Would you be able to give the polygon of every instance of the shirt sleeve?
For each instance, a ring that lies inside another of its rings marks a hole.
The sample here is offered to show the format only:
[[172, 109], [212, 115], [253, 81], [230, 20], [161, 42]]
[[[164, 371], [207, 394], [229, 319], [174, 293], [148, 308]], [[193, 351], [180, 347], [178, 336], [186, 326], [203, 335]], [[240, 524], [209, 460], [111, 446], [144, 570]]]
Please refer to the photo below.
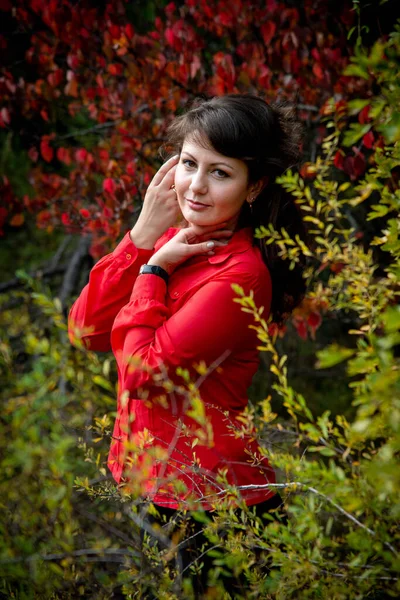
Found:
[[261, 297], [269, 307], [271, 289], [262, 291], [254, 289], [258, 284], [247, 275], [240, 272], [237, 276], [232, 274], [209, 282], [196, 292], [176, 313], [171, 316], [166, 305], [167, 286], [163, 279], [155, 275], [142, 275], [137, 278], [129, 302], [121, 310], [114, 323], [112, 338], [113, 350], [117, 360], [120, 376], [120, 392], [127, 390], [129, 394], [151, 382], [155, 370], [159, 370], [161, 366], [167, 369], [170, 377], [174, 378], [176, 367], [190, 368], [204, 360], [208, 368], [215, 362], [225, 358], [238, 347], [243, 349], [256, 343], [256, 332], [248, 326], [255, 323], [252, 314], [243, 312], [240, 305], [233, 300], [236, 296], [230, 284], [237, 283], [243, 287], [247, 294], [253, 288], [257, 304]]
[[89, 281], [71, 308], [68, 321], [68, 330], [71, 343], [75, 344], [80, 340], [86, 348], [97, 351], [107, 351], [111, 349], [110, 333], [116, 316], [124, 305], [129, 302], [133, 286], [141, 265], [147, 262], [155, 250], [140, 249], [135, 246], [131, 240], [128, 232], [124, 237], [115, 250], [98, 261], [91, 271]]

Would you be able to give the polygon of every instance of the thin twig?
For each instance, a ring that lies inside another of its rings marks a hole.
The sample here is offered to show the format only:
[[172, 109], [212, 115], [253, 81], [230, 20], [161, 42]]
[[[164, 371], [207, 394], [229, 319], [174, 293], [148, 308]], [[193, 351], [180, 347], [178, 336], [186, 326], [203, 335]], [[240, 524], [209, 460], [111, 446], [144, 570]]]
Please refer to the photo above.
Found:
[[[258, 485], [254, 484], [240, 486], [236, 486], [238, 490], [258, 490], [276, 488], [294, 490], [297, 488], [301, 488], [307, 491], [309, 491], [323, 498], [333, 506], [342, 514], [358, 526], [366, 531], [371, 535], [375, 536], [376, 532], [365, 525], [335, 502], [328, 496], [319, 491], [313, 487], [301, 482], [291, 482], [287, 483], [271, 483]], [[390, 543], [385, 541], [384, 545], [388, 547], [393, 553], [397, 555], [397, 551]], [[227, 491], [215, 493], [218, 496]]]
[[140, 553], [129, 550], [116, 548], [95, 549], [89, 548], [63, 553], [43, 554], [37, 554], [26, 557], [2, 559], [0, 559], [0, 564], [11, 564], [23, 562], [29, 562], [37, 560], [49, 561], [56, 560], [61, 560], [73, 556], [79, 557], [82, 556], [99, 556], [104, 555], [119, 556], [117, 555], [134, 556], [139, 557]]

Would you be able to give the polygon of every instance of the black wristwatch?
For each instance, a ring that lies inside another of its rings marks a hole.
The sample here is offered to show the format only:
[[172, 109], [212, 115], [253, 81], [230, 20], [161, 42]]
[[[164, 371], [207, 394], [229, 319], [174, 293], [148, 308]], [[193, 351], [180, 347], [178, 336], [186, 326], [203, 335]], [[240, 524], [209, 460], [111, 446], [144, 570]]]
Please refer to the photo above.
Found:
[[151, 274], [156, 275], [160, 277], [168, 284], [168, 280], [169, 276], [166, 270], [159, 266], [155, 265], [152, 265], [144, 264], [140, 267], [139, 274]]

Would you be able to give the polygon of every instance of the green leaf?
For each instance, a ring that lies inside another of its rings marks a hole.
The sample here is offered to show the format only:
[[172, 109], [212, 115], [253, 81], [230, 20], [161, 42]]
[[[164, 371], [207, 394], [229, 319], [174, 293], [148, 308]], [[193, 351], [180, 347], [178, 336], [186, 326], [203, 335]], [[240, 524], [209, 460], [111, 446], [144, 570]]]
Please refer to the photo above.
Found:
[[387, 332], [392, 332], [396, 331], [400, 329], [400, 307], [398, 306], [388, 308], [382, 316], [383, 321]]
[[371, 128], [371, 124], [364, 124], [364, 125], [356, 123], [352, 123], [347, 131], [345, 131], [343, 141], [343, 145], [348, 146], [352, 146], [358, 142], [360, 138], [364, 136]]
[[358, 114], [363, 108], [369, 104], [370, 104], [370, 99], [356, 99], [349, 101], [348, 104], [349, 113], [352, 115]]
[[389, 122], [380, 125], [375, 128], [384, 136], [386, 143], [394, 143], [400, 140], [400, 112], [393, 112], [389, 121]]
[[316, 364], [317, 369], [329, 368], [346, 360], [350, 357], [354, 355], [355, 351], [351, 349], [339, 346], [338, 344], [334, 343], [327, 347], [317, 353], [318, 360]]
[[105, 389], [112, 392], [115, 390], [110, 382], [110, 381], [99, 375], [95, 375], [93, 378], [93, 382], [98, 385], [104, 389]]
[[344, 71], [344, 75], [351, 76], [360, 77], [364, 79], [369, 80], [370, 76], [368, 72], [365, 68], [361, 67], [361, 65], [353, 63], [353, 64], [349, 65]]
[[376, 119], [379, 116], [383, 109], [386, 105], [386, 101], [382, 98], [376, 98], [371, 104], [371, 109], [370, 107], [369, 115], [372, 119]]

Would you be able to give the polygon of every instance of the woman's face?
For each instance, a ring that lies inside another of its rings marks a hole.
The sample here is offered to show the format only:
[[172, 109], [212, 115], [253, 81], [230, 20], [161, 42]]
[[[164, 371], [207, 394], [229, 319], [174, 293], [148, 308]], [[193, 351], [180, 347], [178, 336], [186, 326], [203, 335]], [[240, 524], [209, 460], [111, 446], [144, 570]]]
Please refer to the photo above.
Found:
[[250, 192], [248, 184], [248, 169], [246, 164], [239, 159], [227, 157], [210, 148], [205, 148], [197, 144], [192, 137], [187, 137], [184, 142], [175, 174], [175, 187], [179, 204], [184, 217], [189, 224], [201, 227], [217, 225], [223, 223], [229, 223], [228, 227], [234, 229], [238, 219], [240, 211]]

